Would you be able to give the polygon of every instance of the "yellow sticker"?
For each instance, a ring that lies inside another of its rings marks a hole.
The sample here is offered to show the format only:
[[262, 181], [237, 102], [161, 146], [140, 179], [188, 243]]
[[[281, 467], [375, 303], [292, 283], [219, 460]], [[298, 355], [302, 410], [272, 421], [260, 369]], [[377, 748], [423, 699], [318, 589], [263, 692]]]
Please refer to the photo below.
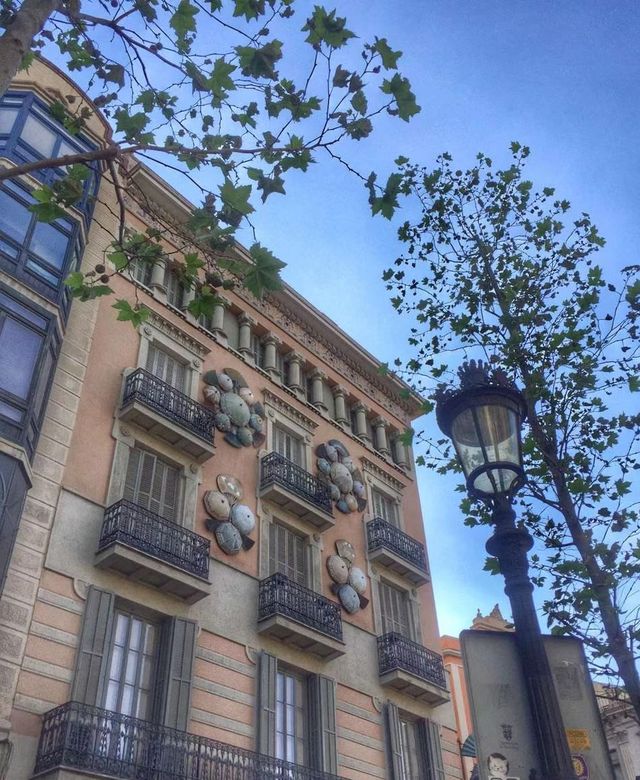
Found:
[[587, 750], [591, 748], [591, 743], [588, 730], [584, 729], [567, 729], [566, 732], [567, 739], [571, 750], [576, 751]]

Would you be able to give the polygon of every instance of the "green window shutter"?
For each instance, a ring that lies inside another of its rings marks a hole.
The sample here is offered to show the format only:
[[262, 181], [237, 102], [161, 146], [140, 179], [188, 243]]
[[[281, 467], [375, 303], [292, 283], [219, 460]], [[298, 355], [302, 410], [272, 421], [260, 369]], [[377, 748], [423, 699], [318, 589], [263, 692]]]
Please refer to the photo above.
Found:
[[443, 762], [440, 733], [440, 725], [430, 720], [421, 720], [418, 724], [418, 728], [424, 756], [425, 765], [427, 770], [425, 780], [445, 780], [445, 774]]
[[160, 719], [163, 725], [179, 730], [186, 731], [188, 726], [197, 628], [196, 622], [173, 617], [166, 623], [163, 640], [165, 645], [164, 674], [160, 675], [160, 684], [165, 686], [160, 695]]
[[257, 749], [260, 754], [275, 756], [276, 708], [277, 659], [266, 652], [262, 652], [259, 659], [258, 670], [257, 723]]
[[309, 730], [311, 757], [312, 766], [318, 770], [337, 775], [336, 710], [335, 680], [319, 675], [314, 675], [309, 678]]
[[101, 706], [104, 681], [106, 677], [106, 667], [113, 623], [115, 595], [91, 586], [88, 592], [76, 661], [76, 665], [71, 694], [72, 700], [96, 706]]
[[397, 706], [389, 702], [385, 706], [385, 715], [386, 737], [387, 754], [391, 780], [403, 780], [402, 746], [400, 728], [400, 720]]

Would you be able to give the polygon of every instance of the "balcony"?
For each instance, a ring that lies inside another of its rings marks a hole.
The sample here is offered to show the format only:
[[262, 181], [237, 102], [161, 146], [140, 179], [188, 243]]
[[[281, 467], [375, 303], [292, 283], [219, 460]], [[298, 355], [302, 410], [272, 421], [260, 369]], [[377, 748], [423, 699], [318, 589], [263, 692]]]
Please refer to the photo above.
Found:
[[316, 477], [299, 466], [278, 453], [272, 452], [260, 460], [260, 496], [271, 501], [308, 522], [321, 532], [334, 526], [332, 502], [329, 488]]
[[430, 580], [424, 545], [380, 517], [375, 517], [366, 524], [369, 556], [370, 563], [376, 561], [397, 573], [404, 576], [416, 585], [422, 585]]
[[171, 594], [189, 603], [198, 601], [210, 594], [209, 571], [209, 540], [126, 500], [121, 500], [108, 508], [105, 512], [96, 558], [96, 566], [116, 571], [126, 576]]
[[69, 702], [44, 714], [33, 776], [61, 780], [71, 777], [95, 776], [131, 780], [183, 780], [187, 778], [231, 780], [341, 780], [337, 776], [252, 752], [199, 736], [175, 730], [132, 717], [74, 702]]
[[311, 590], [291, 580], [283, 574], [277, 573], [259, 583], [258, 612], [258, 633], [269, 635], [303, 650], [314, 654], [326, 660], [330, 660], [344, 654], [345, 650], [342, 638], [342, 624], [340, 608], [338, 604]]
[[435, 705], [444, 703], [449, 700], [442, 656], [396, 633], [389, 633], [378, 637], [378, 654], [380, 683], [396, 689], [408, 695]]
[[134, 423], [171, 444], [199, 462], [204, 462], [214, 455], [214, 412], [143, 369], [138, 369], [126, 376], [122, 402], [119, 413], [120, 419]]

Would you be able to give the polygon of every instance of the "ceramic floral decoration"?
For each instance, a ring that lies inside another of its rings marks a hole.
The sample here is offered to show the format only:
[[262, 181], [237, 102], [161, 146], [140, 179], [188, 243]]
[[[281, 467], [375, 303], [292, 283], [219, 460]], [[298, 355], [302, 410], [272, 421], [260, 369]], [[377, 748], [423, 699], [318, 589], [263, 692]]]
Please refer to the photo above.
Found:
[[246, 505], [239, 503], [242, 496], [242, 487], [240, 481], [233, 476], [221, 474], [216, 479], [218, 490], [211, 490], [206, 492], [203, 499], [205, 508], [209, 516], [206, 521], [207, 528], [213, 533], [220, 548], [229, 555], [237, 554], [242, 549], [249, 550], [256, 542], [249, 536], [254, 529], [256, 523], [253, 511]]
[[354, 511], [363, 511], [366, 506], [365, 488], [361, 472], [356, 467], [345, 446], [337, 440], [331, 440], [318, 446], [316, 450], [318, 471], [320, 480], [327, 484], [336, 507], [341, 512], [347, 514]]
[[336, 545], [337, 554], [327, 557], [327, 567], [329, 574], [333, 581], [332, 590], [337, 596], [343, 608], [350, 614], [366, 607], [370, 601], [363, 595], [367, 587], [367, 577], [361, 569], [352, 565], [355, 558], [355, 550], [352, 544], [346, 540], [337, 540]]
[[236, 448], [253, 446], [258, 448], [264, 441], [264, 410], [239, 372], [232, 369], [225, 369], [221, 371], [209, 371], [205, 373], [203, 379], [205, 386], [203, 391], [205, 402], [215, 410], [214, 424], [219, 431], [224, 433], [224, 440]]

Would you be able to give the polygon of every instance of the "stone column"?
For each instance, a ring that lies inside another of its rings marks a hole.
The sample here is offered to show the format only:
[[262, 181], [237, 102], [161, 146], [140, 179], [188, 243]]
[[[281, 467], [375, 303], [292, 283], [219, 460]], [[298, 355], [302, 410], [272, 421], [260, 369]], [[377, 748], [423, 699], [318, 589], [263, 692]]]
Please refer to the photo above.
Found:
[[387, 456], [390, 454], [387, 437], [386, 429], [390, 423], [382, 417], [378, 417], [371, 422], [374, 430], [374, 445], [376, 450], [381, 454]]
[[312, 390], [310, 402], [315, 406], [322, 411], [327, 412], [327, 407], [324, 402], [324, 391], [323, 386], [326, 379], [326, 375], [318, 369], [316, 369], [311, 373], [312, 386]]
[[357, 437], [370, 444], [370, 438], [368, 433], [366, 421], [368, 409], [362, 402], [358, 402], [353, 408], [356, 415], [356, 429], [354, 432]]
[[224, 314], [225, 310], [229, 304], [229, 301], [223, 297], [216, 294], [217, 300], [213, 308], [211, 323], [211, 330], [216, 336], [220, 336], [226, 339], [226, 334], [224, 330]]
[[286, 355], [286, 359], [288, 362], [288, 376], [284, 378], [286, 385], [297, 393], [301, 393], [303, 389], [302, 382], [302, 367], [304, 363], [304, 357], [295, 351], [292, 351]]
[[341, 424], [345, 424], [349, 423], [346, 412], [346, 404], [345, 397], [347, 392], [345, 388], [337, 384], [333, 389], [333, 393], [335, 408], [335, 420]]
[[166, 265], [164, 260], [160, 260], [153, 265], [150, 285], [153, 290], [160, 290], [163, 294], [166, 290], [164, 282]]
[[275, 334], [269, 331], [262, 340], [265, 348], [265, 361], [264, 370], [266, 370], [273, 379], [280, 379], [280, 372], [277, 365], [277, 348], [281, 342]]
[[243, 313], [238, 317], [239, 329], [239, 343], [238, 350], [247, 361], [252, 357], [251, 341], [252, 329], [255, 324], [255, 320], [245, 313]]
[[405, 446], [400, 437], [396, 437], [392, 443], [393, 450], [395, 463], [402, 468], [407, 468], [406, 450]]

